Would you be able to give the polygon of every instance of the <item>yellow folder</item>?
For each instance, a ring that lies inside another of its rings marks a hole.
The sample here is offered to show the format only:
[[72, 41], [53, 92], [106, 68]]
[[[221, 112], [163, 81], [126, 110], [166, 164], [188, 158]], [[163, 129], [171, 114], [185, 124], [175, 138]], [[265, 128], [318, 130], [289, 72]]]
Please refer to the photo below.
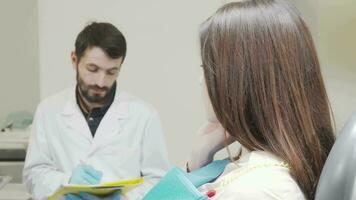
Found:
[[56, 200], [66, 194], [72, 193], [77, 194], [80, 192], [87, 192], [94, 195], [108, 195], [115, 192], [116, 191], [120, 190], [122, 195], [123, 194], [134, 188], [143, 182], [145, 180], [142, 178], [137, 178], [139, 179], [125, 180], [119, 181], [106, 183], [98, 185], [76, 185], [72, 184], [66, 185], [63, 186], [47, 199], [50, 200]]

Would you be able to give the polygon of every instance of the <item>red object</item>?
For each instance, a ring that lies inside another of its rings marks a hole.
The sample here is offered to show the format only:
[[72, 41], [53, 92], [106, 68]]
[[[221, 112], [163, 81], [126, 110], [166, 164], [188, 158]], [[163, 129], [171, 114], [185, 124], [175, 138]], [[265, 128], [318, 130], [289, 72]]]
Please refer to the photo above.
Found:
[[216, 192], [215, 190], [210, 190], [205, 194], [210, 198], [211, 198], [215, 196]]

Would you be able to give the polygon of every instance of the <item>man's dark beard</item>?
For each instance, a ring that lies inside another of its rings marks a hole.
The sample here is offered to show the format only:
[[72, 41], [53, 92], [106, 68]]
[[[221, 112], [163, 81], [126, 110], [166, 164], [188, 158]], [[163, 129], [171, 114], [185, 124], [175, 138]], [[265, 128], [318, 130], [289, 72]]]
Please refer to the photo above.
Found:
[[[109, 92], [111, 88], [105, 87], [100, 87], [96, 85], [85, 85], [85, 84], [81, 78], [80, 79], [79, 74], [77, 74], [77, 80], [78, 88], [82, 97], [88, 102], [91, 103], [103, 104], [106, 102], [109, 97]], [[96, 89], [105, 90], [106, 92], [105, 96], [101, 97], [102, 96], [90, 96], [89, 94], [89, 90], [91, 89]]]

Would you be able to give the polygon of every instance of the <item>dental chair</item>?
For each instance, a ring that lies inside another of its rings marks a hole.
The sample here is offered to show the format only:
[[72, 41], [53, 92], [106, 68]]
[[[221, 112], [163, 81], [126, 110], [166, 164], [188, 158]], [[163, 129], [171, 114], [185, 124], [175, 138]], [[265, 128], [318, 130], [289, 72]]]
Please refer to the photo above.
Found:
[[321, 174], [318, 186], [316, 192], [315, 200], [356, 200], [356, 113], [354, 113], [343, 128], [336, 141], [328, 157]]

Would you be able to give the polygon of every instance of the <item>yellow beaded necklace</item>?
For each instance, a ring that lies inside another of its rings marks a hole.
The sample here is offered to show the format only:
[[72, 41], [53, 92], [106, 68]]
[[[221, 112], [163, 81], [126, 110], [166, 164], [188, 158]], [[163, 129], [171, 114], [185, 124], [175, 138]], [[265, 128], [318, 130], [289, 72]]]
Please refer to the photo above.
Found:
[[229, 185], [237, 179], [242, 176], [249, 173], [250, 172], [257, 169], [269, 167], [282, 167], [288, 169], [290, 169], [291, 168], [288, 163], [287, 163], [283, 161], [279, 163], [264, 163], [247, 167], [242, 169], [237, 172], [234, 173], [232, 172], [223, 177], [220, 183], [215, 189], [215, 190], [219, 190]]

